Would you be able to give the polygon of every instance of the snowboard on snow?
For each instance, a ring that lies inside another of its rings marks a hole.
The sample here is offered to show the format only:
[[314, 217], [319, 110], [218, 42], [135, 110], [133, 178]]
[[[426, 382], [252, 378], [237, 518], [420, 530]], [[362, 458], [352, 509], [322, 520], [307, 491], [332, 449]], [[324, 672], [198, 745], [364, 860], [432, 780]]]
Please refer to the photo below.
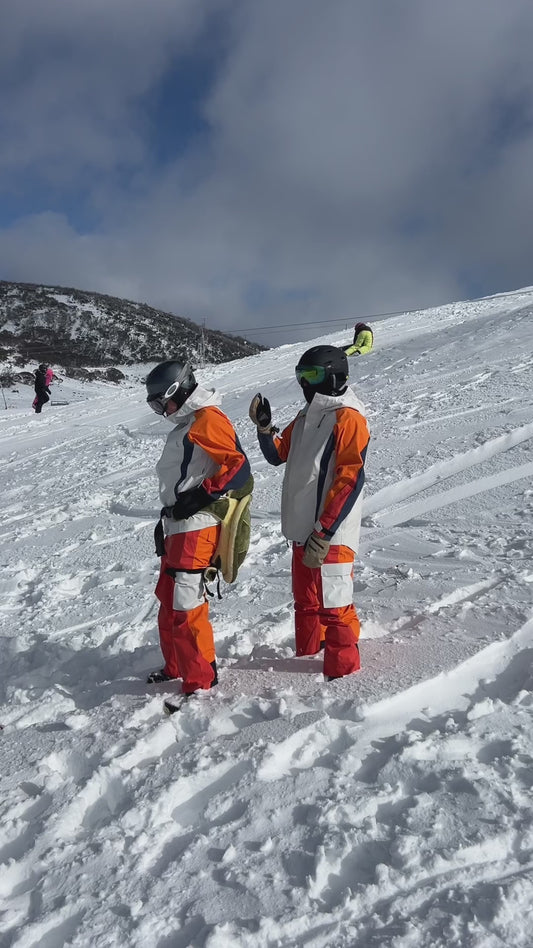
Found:
[[182, 695], [173, 699], [166, 699], [163, 704], [163, 708], [164, 712], [167, 716], [171, 716], [175, 713], [180, 711], [182, 707], [186, 704], [191, 696], [189, 695]]

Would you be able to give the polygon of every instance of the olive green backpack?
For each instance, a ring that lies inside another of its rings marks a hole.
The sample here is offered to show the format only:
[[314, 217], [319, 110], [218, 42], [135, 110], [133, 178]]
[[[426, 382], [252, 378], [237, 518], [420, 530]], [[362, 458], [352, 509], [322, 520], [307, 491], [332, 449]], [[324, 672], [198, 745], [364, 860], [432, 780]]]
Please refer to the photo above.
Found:
[[[219, 539], [211, 564], [210, 569], [214, 571], [220, 571], [226, 583], [233, 583], [237, 577], [238, 571], [246, 556], [249, 547], [251, 531], [251, 502], [254, 483], [252, 475], [241, 489], [231, 490], [223, 497], [211, 504], [206, 509], [220, 520], [221, 527]], [[210, 579], [209, 570], [205, 570], [206, 579]]]

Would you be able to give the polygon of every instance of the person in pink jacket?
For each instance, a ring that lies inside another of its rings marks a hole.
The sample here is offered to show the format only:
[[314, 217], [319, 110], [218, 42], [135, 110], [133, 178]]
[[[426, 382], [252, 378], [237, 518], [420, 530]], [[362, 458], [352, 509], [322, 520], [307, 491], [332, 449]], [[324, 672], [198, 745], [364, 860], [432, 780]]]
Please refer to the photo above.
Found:
[[50, 399], [50, 391], [49, 386], [54, 376], [53, 371], [44, 364], [40, 364], [38, 368], [35, 372], [35, 397], [32, 406], [36, 413], [41, 413], [42, 408]]

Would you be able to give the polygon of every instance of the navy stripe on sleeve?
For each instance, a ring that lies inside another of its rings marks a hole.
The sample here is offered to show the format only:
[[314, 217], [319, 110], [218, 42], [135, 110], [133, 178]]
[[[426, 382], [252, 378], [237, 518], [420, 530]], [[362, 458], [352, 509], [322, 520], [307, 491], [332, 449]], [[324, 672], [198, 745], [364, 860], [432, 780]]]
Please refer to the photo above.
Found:
[[353, 508], [363, 488], [365, 480], [365, 473], [364, 466], [368, 444], [361, 453], [362, 465], [359, 471], [355, 482], [352, 489], [348, 494], [336, 519], [328, 529], [324, 529], [324, 534], [329, 538], [334, 535], [340, 525], [345, 519]]
[[264, 457], [271, 465], [278, 466], [284, 463], [278, 454], [272, 434], [261, 433], [258, 429], [258, 442]]

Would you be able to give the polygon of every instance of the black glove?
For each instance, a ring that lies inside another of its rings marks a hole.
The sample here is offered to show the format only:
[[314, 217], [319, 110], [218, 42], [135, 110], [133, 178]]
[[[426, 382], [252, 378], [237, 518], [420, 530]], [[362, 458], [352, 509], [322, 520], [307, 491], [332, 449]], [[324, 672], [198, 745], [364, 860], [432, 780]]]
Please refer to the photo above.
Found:
[[178, 494], [176, 501], [173, 505], [162, 508], [161, 515], [176, 520], [187, 519], [205, 507], [212, 503], [213, 499], [208, 493], [203, 486], [200, 486]]
[[155, 552], [158, 557], [164, 556], [165, 552], [165, 540], [162, 522], [161, 519], [157, 522], [154, 532]]
[[268, 399], [263, 397], [259, 392], [254, 397], [249, 408], [249, 416], [258, 429], [262, 433], [270, 433], [279, 430], [273, 428], [271, 423], [272, 419], [271, 411], [271, 407]]

